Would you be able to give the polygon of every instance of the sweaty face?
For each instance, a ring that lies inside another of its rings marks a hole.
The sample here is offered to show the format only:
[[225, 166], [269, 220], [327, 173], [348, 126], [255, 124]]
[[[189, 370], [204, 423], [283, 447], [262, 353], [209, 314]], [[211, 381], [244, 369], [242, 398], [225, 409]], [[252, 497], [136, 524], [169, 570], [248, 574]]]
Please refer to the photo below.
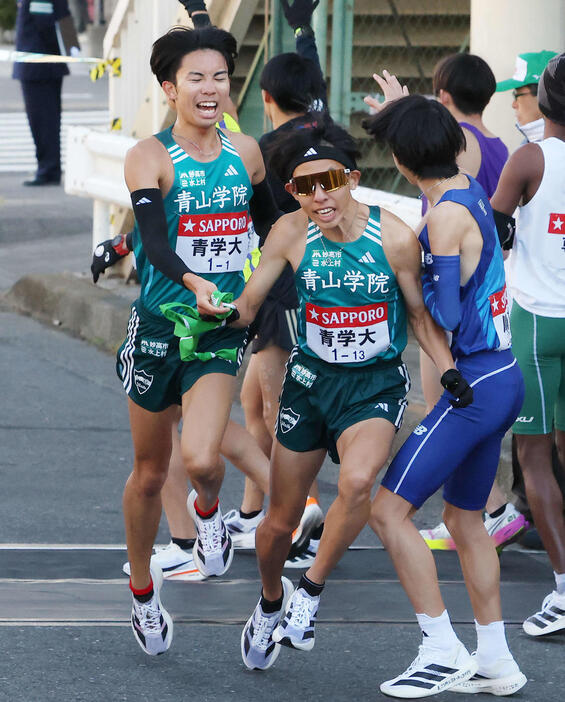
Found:
[[539, 109], [537, 96], [532, 95], [528, 87], [523, 86], [514, 90], [512, 106], [515, 112], [517, 123], [522, 126], [541, 118], [542, 114]]
[[197, 126], [203, 127], [212, 125], [220, 119], [230, 90], [230, 84], [226, 62], [222, 54], [217, 51], [209, 49], [202, 49], [190, 53], [184, 56], [176, 75], [176, 85], [169, 83], [163, 86], [169, 98], [173, 97], [178, 116], [182, 119]]
[[[287, 185], [287, 189], [297, 200], [301, 207], [316, 224], [325, 228], [331, 228], [339, 224], [348, 206], [354, 202], [350, 190], [350, 178], [355, 186], [359, 175], [358, 171], [353, 171], [345, 176], [346, 184], [331, 191], [324, 190], [320, 181], [326, 180], [313, 178], [315, 185], [314, 190], [308, 195], [296, 193], [292, 182]], [[344, 169], [344, 165], [339, 162], [328, 159], [323, 159], [302, 163], [293, 170], [293, 178], [300, 178], [304, 176], [312, 176], [316, 174], [322, 174], [328, 171], [340, 171]], [[329, 178], [328, 181], [336, 181], [336, 178]]]

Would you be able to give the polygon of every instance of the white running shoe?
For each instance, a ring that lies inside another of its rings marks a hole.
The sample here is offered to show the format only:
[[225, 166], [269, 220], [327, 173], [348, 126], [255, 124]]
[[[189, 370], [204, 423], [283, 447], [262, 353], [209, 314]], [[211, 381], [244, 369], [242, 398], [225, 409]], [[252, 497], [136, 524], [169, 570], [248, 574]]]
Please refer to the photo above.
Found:
[[279, 622], [285, 610], [289, 598], [293, 591], [292, 583], [286, 577], [282, 577], [281, 581], [283, 589], [283, 600], [281, 609], [274, 613], [267, 613], [263, 612], [260, 599], [253, 612], [244, 627], [241, 637], [241, 651], [243, 662], [248, 669], [266, 670], [273, 665], [280, 653], [280, 645], [272, 641], [272, 634]]
[[311, 596], [302, 588], [297, 588], [288, 601], [284, 617], [274, 631], [272, 637], [273, 641], [294, 649], [308, 651], [314, 647], [315, 639], [314, 628], [321, 596]]
[[424, 539], [431, 550], [455, 550], [456, 547], [454, 542], [445, 523], [441, 522], [435, 527], [431, 529], [420, 530], [420, 534]]
[[528, 618], [523, 623], [523, 629], [528, 635], [537, 636], [548, 634], [561, 629], [565, 629], [565, 596], [553, 590], [543, 601], [541, 610]]
[[468, 652], [460, 641], [450, 651], [444, 651], [420, 645], [418, 655], [405, 672], [395, 678], [382, 683], [380, 687], [381, 692], [392, 697], [407, 698], [417, 698], [431, 696], [450, 688], [472, 677], [476, 672], [478, 667], [476, 661]]
[[[520, 670], [515, 660], [511, 657], [497, 659], [487, 666], [479, 666], [477, 672], [469, 679], [451, 687], [449, 691], [469, 694], [488, 693], [499, 696], [511, 695], [521, 689], [527, 682], [527, 678]], [[475, 657], [477, 653], [473, 653], [471, 657]]]
[[299, 525], [292, 535], [292, 543], [296, 549], [300, 549], [308, 540], [313, 530], [323, 522], [323, 513], [316, 499], [310, 496], [307, 499], [304, 510]]
[[[167, 546], [155, 546], [154, 548], [156, 553], [151, 556], [151, 565], [156, 565], [160, 567], [163, 572], [163, 576], [165, 580], [170, 580], [187, 582], [192, 581], [201, 581], [205, 578], [200, 572], [196, 566], [193, 559], [192, 550], [188, 551], [181, 549], [178, 545], [171, 541]], [[128, 576], [131, 574], [129, 561], [123, 565], [123, 572]]]
[[294, 569], [307, 569], [313, 564], [320, 543], [320, 539], [309, 538], [310, 539], [302, 550], [290, 556], [285, 562], [284, 567]]
[[524, 516], [510, 503], [506, 503], [504, 513], [497, 517], [492, 517], [486, 514], [484, 524], [489, 535], [494, 540], [496, 547], [499, 552], [506, 546], [514, 542], [529, 529], [530, 525]]
[[155, 566], [151, 566], [150, 571], [154, 593], [152, 599], [145, 603], [140, 602], [132, 595], [132, 604], [131, 625], [135, 638], [142, 649], [149, 655], [158, 655], [164, 653], [171, 645], [173, 634], [173, 621], [169, 614], [162, 605], [160, 598], [160, 590], [163, 580], [162, 572]]
[[197, 538], [193, 550], [194, 563], [203, 576], [219, 576], [225, 573], [229, 568], [233, 559], [234, 549], [229, 533], [222, 519], [219, 503], [215, 514], [205, 519], [196, 513], [195, 504], [198, 495], [193, 489], [188, 497], [187, 504], [188, 511], [194, 522], [197, 532]]
[[255, 540], [256, 530], [259, 524], [265, 516], [264, 510], [261, 510], [259, 514], [251, 518], [242, 518], [239, 510], [233, 509], [222, 516], [235, 548], [248, 549], [255, 549]]

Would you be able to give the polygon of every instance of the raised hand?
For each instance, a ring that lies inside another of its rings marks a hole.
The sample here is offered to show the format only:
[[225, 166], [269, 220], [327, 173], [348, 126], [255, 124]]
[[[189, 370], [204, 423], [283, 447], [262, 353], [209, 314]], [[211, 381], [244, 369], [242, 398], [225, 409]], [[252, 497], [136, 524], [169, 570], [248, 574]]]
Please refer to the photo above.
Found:
[[369, 95], [364, 98], [364, 102], [376, 112], [380, 112], [388, 103], [399, 98], [409, 95], [408, 89], [406, 85], [402, 86], [395, 75], [391, 75], [385, 68], [382, 76], [376, 73], [373, 74], [373, 79], [377, 82], [383, 93], [385, 99], [382, 103], [377, 99]]

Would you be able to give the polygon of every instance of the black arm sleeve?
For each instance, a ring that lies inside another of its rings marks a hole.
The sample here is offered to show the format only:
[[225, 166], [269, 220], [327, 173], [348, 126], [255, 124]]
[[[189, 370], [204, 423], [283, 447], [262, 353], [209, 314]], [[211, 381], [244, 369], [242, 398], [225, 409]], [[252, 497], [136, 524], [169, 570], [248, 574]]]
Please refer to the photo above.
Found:
[[509, 251], [512, 247], [516, 229], [516, 220], [511, 216], [493, 209], [493, 214], [499, 240], [502, 248]]
[[254, 227], [260, 241], [260, 246], [262, 246], [272, 226], [282, 214], [276, 204], [270, 187], [266, 178], [258, 184], [253, 185], [253, 194], [249, 202], [250, 212]]
[[296, 52], [304, 58], [311, 60], [314, 66], [320, 86], [320, 94], [313, 97], [322, 101], [324, 107], [317, 107], [316, 110], [322, 112], [327, 110], [328, 101], [327, 98], [327, 86], [323, 74], [321, 66], [314, 33], [301, 35], [296, 38]]
[[163, 274], [180, 285], [184, 286], [182, 278], [184, 274], [191, 272], [184, 262], [170, 247], [168, 237], [167, 221], [162, 194], [158, 188], [136, 190], [131, 193], [131, 197], [134, 214], [140, 231], [141, 241], [149, 262]]
[[200, 28], [210, 26], [211, 23], [204, 0], [180, 0], [181, 4], [185, 7], [192, 21], [195, 28]]

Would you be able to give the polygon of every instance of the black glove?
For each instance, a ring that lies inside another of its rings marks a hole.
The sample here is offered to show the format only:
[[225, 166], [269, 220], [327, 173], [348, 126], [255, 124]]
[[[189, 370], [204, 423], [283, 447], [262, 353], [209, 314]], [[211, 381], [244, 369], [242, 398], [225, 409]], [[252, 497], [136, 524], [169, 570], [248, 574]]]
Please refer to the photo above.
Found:
[[294, 0], [292, 5], [289, 5], [288, 0], [281, 0], [281, 2], [286, 19], [290, 27], [294, 30], [305, 26], [309, 27], [311, 26], [312, 16], [313, 12], [319, 4], [319, 0]]
[[472, 403], [473, 399], [473, 390], [465, 379], [457, 369], [450, 369], [441, 376], [441, 385], [455, 398], [448, 400], [453, 407], [460, 408], [465, 407]]
[[106, 240], [97, 245], [94, 251], [91, 267], [93, 282], [97, 283], [100, 274], [104, 273], [107, 268], [112, 266], [119, 260], [130, 252], [126, 242], [126, 237], [119, 235], [112, 239]]

